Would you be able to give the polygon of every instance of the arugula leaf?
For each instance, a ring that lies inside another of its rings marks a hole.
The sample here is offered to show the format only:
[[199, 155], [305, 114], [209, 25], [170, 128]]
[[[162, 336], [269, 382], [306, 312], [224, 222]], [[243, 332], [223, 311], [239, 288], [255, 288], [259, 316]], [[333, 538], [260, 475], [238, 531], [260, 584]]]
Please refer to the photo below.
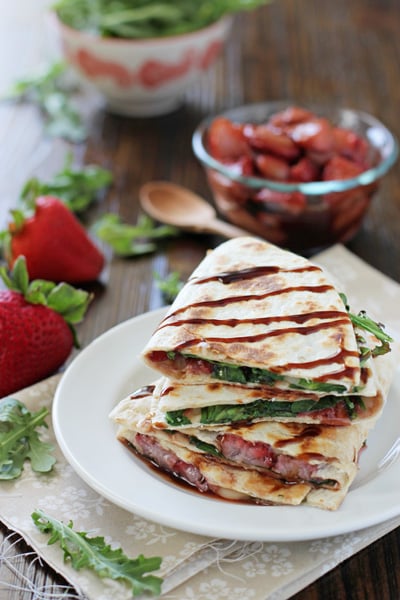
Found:
[[[213, 365], [211, 376], [216, 379], [226, 381], [238, 383], [259, 383], [273, 385], [278, 381], [284, 381], [285, 379], [283, 375], [264, 369], [246, 367], [211, 361], [206, 359], [201, 359]], [[343, 393], [346, 391], [346, 387], [342, 385], [323, 382], [314, 381], [302, 378], [290, 383], [290, 388], [303, 390], [324, 392], [327, 393], [332, 392]], [[181, 354], [187, 358], [194, 358], [198, 359], [198, 357], [188, 354]]]
[[165, 416], [166, 416], [166, 420], [169, 425], [173, 426], [177, 426], [188, 425], [192, 423], [190, 419], [184, 414], [185, 410], [176, 410], [174, 411], [168, 411]]
[[[332, 408], [342, 401], [350, 418], [354, 418], [357, 414], [356, 407], [364, 408], [363, 400], [355, 396], [350, 396], [342, 397], [330, 395], [322, 398], [318, 401], [310, 400], [300, 400], [293, 402], [280, 401], [266, 402], [262, 398], [247, 404], [235, 405], [219, 405], [203, 407], [200, 410], [200, 424], [215, 424], [241, 422], [250, 421], [259, 418], [287, 417], [292, 418], [297, 416], [301, 413], [311, 413], [328, 408]], [[183, 420], [180, 424], [176, 418], [175, 424], [169, 421], [176, 417], [179, 411], [171, 411], [165, 415], [169, 424], [177, 426], [184, 424]]]
[[220, 380], [238, 383], [246, 383], [247, 380], [242, 368], [237, 366], [231, 365], [222, 364], [214, 364], [213, 366], [212, 377]]
[[255, 8], [272, 0], [205, 0], [173, 0], [139, 0], [133, 4], [131, 0], [120, 0], [116, 2], [105, 0], [58, 0], [53, 7], [62, 21], [71, 27], [80, 30], [86, 30], [105, 37], [140, 38], [173, 35], [200, 29], [217, 20], [226, 14]]
[[[214, 378], [219, 380], [240, 383], [261, 383], [273, 385], [276, 381], [280, 381], [285, 378], [281, 375], [265, 369], [253, 368], [214, 361], [206, 359], [200, 359], [211, 364], [213, 368], [211, 375]], [[199, 360], [198, 356], [187, 353], [182, 353], [182, 356], [186, 358], [193, 358]]]
[[42, 441], [36, 429], [41, 426], [47, 427], [44, 419], [49, 413], [48, 409], [44, 407], [32, 414], [23, 403], [11, 397], [7, 397], [0, 401], [0, 479], [8, 480], [18, 478], [22, 472], [25, 460], [30, 459], [32, 468], [35, 472], [49, 472], [55, 463], [55, 459], [51, 454], [53, 446]]
[[92, 225], [92, 229], [95, 235], [102, 241], [110, 245], [117, 255], [123, 257], [132, 257], [147, 254], [155, 251], [157, 247], [154, 241], [163, 238], [178, 235], [179, 231], [177, 228], [167, 225], [161, 225], [156, 227], [154, 221], [146, 215], [142, 215], [139, 219], [136, 225], [130, 225], [122, 222], [117, 214], [107, 213]]
[[[353, 324], [354, 325], [371, 333], [381, 342], [381, 344], [372, 349], [371, 352], [372, 356], [383, 355], [391, 350], [390, 344], [393, 340], [384, 330], [384, 325], [376, 322], [367, 315], [365, 311], [361, 311], [356, 315], [350, 312], [350, 308], [345, 294], [339, 293], [340, 296], [344, 304], [350, 318]], [[362, 355], [367, 353], [365, 348], [360, 348]]]
[[183, 286], [183, 282], [181, 281], [179, 273], [174, 271], [170, 273], [169, 272], [168, 276], [161, 278], [161, 276], [156, 272], [153, 273], [155, 281], [157, 286], [160, 290], [162, 294], [163, 299], [169, 304], [173, 302]]
[[326, 392], [326, 393], [333, 392], [342, 393], [346, 392], [346, 386], [339, 384], [335, 384], [324, 382], [314, 381], [303, 378], [296, 382], [289, 385], [291, 389], [299, 389], [311, 391]]
[[269, 384], [273, 385], [275, 382], [284, 380], [284, 376], [278, 374], [266, 369], [254, 368], [250, 368], [250, 369], [247, 375], [247, 381], [254, 383], [260, 383]]
[[72, 566], [76, 570], [87, 568], [93, 570], [100, 578], [109, 578], [114, 580], [123, 581], [131, 587], [134, 596], [147, 592], [156, 595], [160, 595], [162, 579], [156, 576], [146, 574], [160, 568], [162, 557], [153, 557], [147, 558], [141, 554], [135, 560], [126, 556], [121, 548], [114, 549], [106, 543], [104, 537], [89, 537], [87, 532], [74, 531], [72, 520], [67, 525], [38, 509], [33, 512], [31, 516], [35, 524], [41, 532], [50, 535], [49, 545], [59, 542], [60, 546], [64, 553], [64, 561], [70, 561]]
[[[333, 396], [325, 396], [318, 401], [310, 400], [301, 400], [293, 402], [278, 401], [270, 402], [266, 402], [260, 399], [247, 404], [237, 405], [220, 405], [203, 407], [198, 410], [201, 424], [206, 424], [210, 425], [214, 424], [246, 422], [259, 418], [270, 418], [277, 417], [294, 418], [301, 413], [309, 413], [335, 407], [339, 403], [343, 402], [345, 408], [350, 418], [352, 419], [357, 416], [357, 408], [365, 408], [361, 398], [352, 396], [343, 397]], [[170, 411], [166, 413], [166, 419], [169, 425], [177, 427], [188, 424], [192, 424], [192, 421], [184, 415], [184, 410]], [[192, 411], [195, 420], [195, 411]]]
[[44, 182], [35, 177], [28, 180], [25, 184], [20, 194], [20, 200], [24, 206], [30, 207], [33, 205], [37, 197], [41, 195], [56, 195], [73, 212], [78, 213], [86, 209], [96, 198], [99, 192], [108, 186], [112, 181], [112, 174], [111, 172], [96, 165], [87, 165], [79, 169], [72, 166], [73, 157], [71, 153], [67, 153], [62, 169], [48, 182]]
[[[209, 424], [243, 422], [249, 421], [258, 418], [277, 417], [275, 416], [286, 417], [293, 417], [293, 407], [291, 402], [279, 402], [281, 401], [267, 402], [260, 399], [250, 403], [239, 405], [220, 405], [201, 407], [201, 415], [200, 422], [203, 424]], [[315, 402], [311, 401], [315, 406]]]
[[190, 436], [189, 438], [189, 442], [193, 445], [200, 450], [201, 450], [207, 454], [218, 457], [222, 457], [223, 455], [214, 445], [203, 441], [199, 439], [194, 436]]
[[49, 135], [63, 138], [74, 143], [81, 142], [88, 136], [81, 117], [71, 102], [71, 87], [65, 83], [65, 75], [67, 68], [67, 64], [59, 60], [49, 66], [41, 72], [21, 79], [15, 82], [6, 98], [12, 100], [28, 101], [34, 103], [44, 115], [46, 124], [46, 130]]

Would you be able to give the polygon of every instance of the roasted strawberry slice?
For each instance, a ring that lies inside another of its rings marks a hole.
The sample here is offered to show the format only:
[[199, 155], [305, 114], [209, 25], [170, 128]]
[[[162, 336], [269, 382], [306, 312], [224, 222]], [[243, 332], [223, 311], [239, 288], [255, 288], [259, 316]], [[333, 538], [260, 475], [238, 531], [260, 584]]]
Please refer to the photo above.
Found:
[[318, 180], [320, 175], [320, 168], [312, 161], [307, 157], [303, 157], [296, 163], [290, 167], [289, 177], [290, 181], [295, 182], [310, 182]]
[[340, 180], [354, 178], [365, 170], [361, 166], [346, 158], [341, 156], [335, 155], [327, 162], [323, 169], [322, 175], [322, 179], [326, 181], [333, 180]]
[[274, 156], [270, 154], [258, 154], [255, 158], [255, 162], [257, 167], [260, 172], [265, 178], [274, 180], [283, 181], [288, 180], [290, 172], [290, 168], [288, 162], [281, 158]]
[[318, 164], [323, 164], [332, 156], [335, 148], [335, 143], [331, 124], [327, 119], [315, 117], [307, 121], [302, 122], [296, 125], [291, 129], [289, 134], [292, 140], [305, 151], [312, 161]]
[[243, 134], [243, 126], [232, 122], [225, 118], [220, 117], [215, 119], [210, 126], [208, 134], [208, 150], [213, 157], [221, 161], [235, 161], [245, 155], [249, 155], [250, 151], [246, 140]]
[[313, 117], [313, 113], [306, 109], [295, 106], [291, 106], [286, 109], [275, 114], [270, 117], [269, 122], [275, 127], [279, 128], [284, 129], [288, 126], [297, 124], [308, 120]]
[[254, 200], [258, 202], [265, 203], [268, 208], [272, 211], [282, 212], [293, 215], [297, 215], [304, 211], [307, 205], [306, 197], [301, 193], [297, 191], [291, 192], [283, 192], [272, 190], [267, 188], [263, 188], [255, 195]]
[[348, 158], [366, 168], [368, 165], [370, 148], [367, 141], [352, 131], [344, 128], [336, 127], [333, 131], [336, 153], [346, 158]]
[[249, 124], [244, 127], [243, 132], [251, 147], [262, 152], [271, 153], [288, 160], [294, 160], [299, 156], [300, 151], [295, 142], [282, 131], [267, 124], [253, 125]]

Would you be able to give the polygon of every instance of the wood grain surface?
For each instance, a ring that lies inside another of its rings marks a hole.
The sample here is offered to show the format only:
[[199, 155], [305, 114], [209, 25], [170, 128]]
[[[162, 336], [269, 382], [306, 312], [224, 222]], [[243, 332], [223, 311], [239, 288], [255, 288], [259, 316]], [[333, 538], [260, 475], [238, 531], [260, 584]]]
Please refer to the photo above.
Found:
[[[112, 170], [115, 182], [105, 196], [85, 215], [87, 225], [105, 211], [117, 212], [125, 222], [135, 223], [139, 215], [138, 190], [144, 182], [154, 179], [167, 179], [186, 186], [211, 201], [211, 194], [202, 169], [191, 150], [191, 136], [197, 124], [206, 115], [249, 102], [286, 99], [300, 105], [307, 102], [326, 103], [362, 109], [375, 115], [400, 138], [400, 2], [395, 0], [275, 0], [272, 4], [236, 17], [231, 38], [222, 57], [212, 72], [197, 81], [188, 92], [183, 106], [171, 114], [157, 118], [137, 119], [112, 115], [89, 93], [80, 101], [91, 130], [87, 143], [72, 147], [76, 163], [81, 164], [94, 162]], [[198, 235], [183, 235], [162, 245], [155, 255], [131, 260], [113, 258], [105, 247], [108, 265], [101, 282], [94, 289], [96, 298], [84, 322], [79, 328], [79, 336], [83, 347], [100, 334], [117, 323], [162, 305], [162, 299], [154, 280], [154, 271], [162, 275], [178, 270], [184, 280], [202, 258], [207, 248], [221, 241], [214, 237]], [[13, 206], [24, 181], [33, 175], [50, 176], [62, 164], [67, 145], [44, 137], [41, 117], [32, 106], [4, 104], [0, 105], [0, 227], [4, 226], [9, 208]], [[400, 596], [400, 529], [373, 544], [294, 596], [293, 600], [398, 600]], [[385, 178], [359, 233], [348, 245], [349, 249], [396, 281], [400, 281], [400, 172], [398, 163]], [[14, 10], [0, 8], [0, 81], [3, 85], [36, 66], [45, 46], [37, 6], [35, 13], [30, 0], [16, 0]], [[35, 579], [41, 585], [61, 582], [48, 567], [35, 563]], [[0, 585], [0, 600], [34, 600], [31, 592], [5, 591]], [[0, 581], [12, 584], [15, 580], [13, 574], [0, 566]], [[24, 543], [18, 543], [13, 550], [17, 555], [29, 550]], [[27, 572], [29, 560], [20, 557], [20, 567]], [[9, 533], [2, 527], [2, 537]]]

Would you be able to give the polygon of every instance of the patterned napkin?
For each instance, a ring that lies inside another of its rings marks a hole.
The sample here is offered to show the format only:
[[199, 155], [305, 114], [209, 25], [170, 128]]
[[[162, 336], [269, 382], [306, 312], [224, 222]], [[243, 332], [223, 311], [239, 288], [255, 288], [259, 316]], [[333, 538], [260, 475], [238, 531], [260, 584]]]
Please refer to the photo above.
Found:
[[[52, 473], [47, 475], [36, 475], [27, 464], [21, 479], [0, 483], [0, 520], [12, 530], [20, 533], [42, 558], [69, 581], [79, 594], [91, 600], [127, 600], [133, 596], [123, 584], [100, 578], [86, 570], [77, 572], [64, 562], [62, 552], [57, 545], [47, 546], [48, 538], [37, 530], [30, 517], [34, 509], [38, 508], [67, 523], [72, 519], [75, 529], [103, 536], [112, 545], [122, 547], [127, 555], [133, 558], [140, 554], [162, 557], [162, 568], [157, 574], [163, 577], [162, 598], [166, 600], [223, 600], [285, 600], [347, 558], [400, 525], [400, 517], [362, 531], [324, 539], [296, 543], [241, 542], [213, 539], [182, 532], [148, 521], [115, 506], [88, 487], [75, 473], [65, 460], [60, 450], [56, 448], [57, 463]], [[385, 323], [400, 337], [400, 318], [398, 310], [400, 298], [400, 286], [361, 261], [342, 246], [335, 246], [316, 257], [319, 263], [325, 266], [343, 282], [354, 304], [358, 303], [370, 311], [385, 316]], [[60, 376], [55, 376], [15, 395], [32, 411], [44, 406], [50, 407]], [[49, 428], [42, 437], [56, 446], [51, 422]]]

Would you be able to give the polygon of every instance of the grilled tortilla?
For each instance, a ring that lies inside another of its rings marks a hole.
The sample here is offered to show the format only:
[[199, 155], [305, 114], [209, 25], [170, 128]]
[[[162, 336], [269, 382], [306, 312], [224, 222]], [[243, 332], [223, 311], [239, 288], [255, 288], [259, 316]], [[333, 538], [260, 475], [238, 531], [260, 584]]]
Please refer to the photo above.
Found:
[[343, 299], [326, 273], [306, 259], [254, 238], [243, 237], [228, 241], [209, 253], [193, 273], [144, 349], [143, 358], [148, 365], [167, 376], [184, 384], [208, 383], [215, 380], [268, 388], [307, 391], [321, 396], [359, 394], [374, 396], [378, 393], [372, 375], [370, 350], [380, 343], [369, 331], [358, 336]]

